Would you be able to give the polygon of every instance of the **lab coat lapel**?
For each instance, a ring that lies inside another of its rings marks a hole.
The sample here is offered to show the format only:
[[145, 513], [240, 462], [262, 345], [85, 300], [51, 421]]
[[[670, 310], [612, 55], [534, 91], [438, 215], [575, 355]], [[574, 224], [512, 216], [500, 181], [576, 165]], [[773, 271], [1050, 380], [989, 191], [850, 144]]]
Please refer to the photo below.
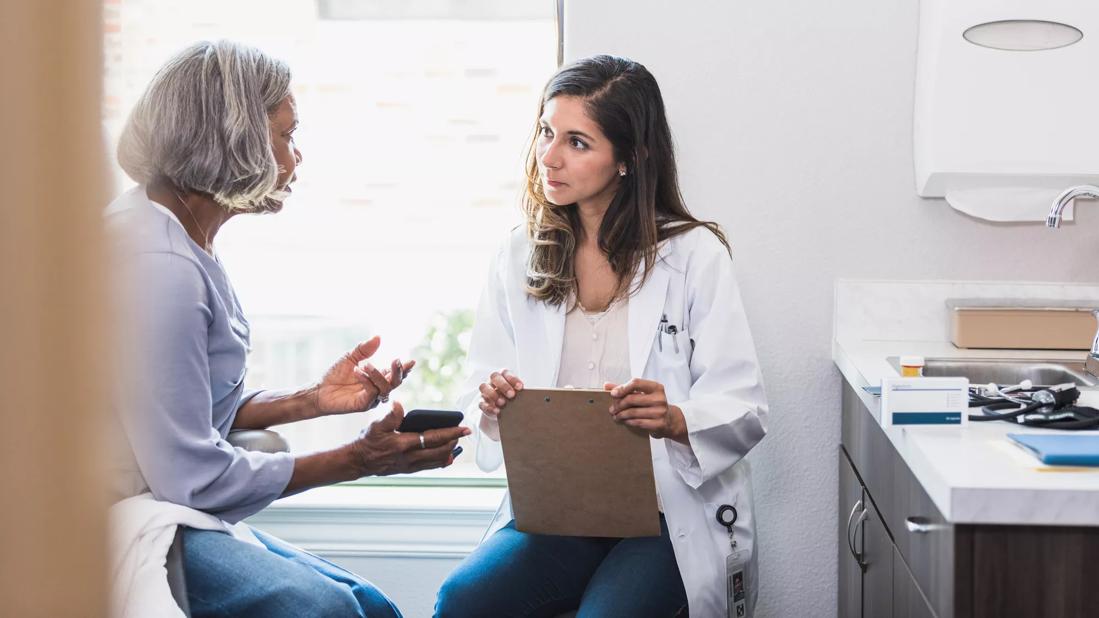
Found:
[[513, 283], [508, 289], [508, 303], [514, 327], [517, 367], [513, 368], [524, 382], [533, 387], [554, 387], [556, 383], [563, 341], [565, 319], [564, 308], [560, 306], [550, 306], [529, 296], [526, 291], [526, 275], [530, 249], [528, 242], [515, 242], [512, 247], [506, 278]]
[[531, 298], [524, 293], [515, 298], [519, 305], [523, 308], [516, 317], [516, 324], [517, 352], [521, 379], [533, 387], [554, 387], [556, 383], [562, 348], [565, 320], [564, 306], [553, 306]]
[[563, 345], [563, 340], [565, 324], [565, 304], [555, 305], [548, 305], [544, 303], [537, 303], [542, 309], [542, 319], [544, 326], [546, 348], [539, 356], [543, 363], [543, 373], [547, 386], [556, 387]]
[[[661, 248], [651, 274], [641, 289], [629, 301], [627, 318], [628, 324], [630, 367], [632, 377], [638, 378], [643, 376], [661, 318], [663, 314], [669, 279], [669, 273], [664, 262], [668, 249], [666, 242]], [[634, 286], [642, 275], [640, 273], [635, 277]]]

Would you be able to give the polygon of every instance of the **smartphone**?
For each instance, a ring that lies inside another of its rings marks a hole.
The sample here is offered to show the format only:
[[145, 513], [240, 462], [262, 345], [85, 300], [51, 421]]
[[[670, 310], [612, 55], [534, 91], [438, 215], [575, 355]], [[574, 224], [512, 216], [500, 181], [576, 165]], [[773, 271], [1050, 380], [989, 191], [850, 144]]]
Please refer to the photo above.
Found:
[[437, 410], [415, 409], [407, 412], [397, 431], [401, 432], [414, 432], [418, 433], [433, 429], [457, 427], [465, 417], [462, 412], [454, 410]]
[[[402, 432], [414, 432], [418, 433], [432, 429], [448, 428], [458, 426], [464, 417], [462, 412], [454, 410], [437, 410], [415, 409], [407, 413], [397, 431]], [[461, 446], [456, 446], [451, 453], [456, 458], [463, 450]]]

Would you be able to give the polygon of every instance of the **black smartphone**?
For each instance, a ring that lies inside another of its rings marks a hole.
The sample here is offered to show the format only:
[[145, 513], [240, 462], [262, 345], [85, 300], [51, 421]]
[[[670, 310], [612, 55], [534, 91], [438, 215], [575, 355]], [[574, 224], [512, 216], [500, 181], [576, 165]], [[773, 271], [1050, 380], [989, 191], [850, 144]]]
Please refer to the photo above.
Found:
[[404, 432], [414, 432], [418, 433], [433, 429], [457, 427], [465, 417], [462, 412], [454, 410], [437, 410], [415, 409], [407, 412], [397, 431]]
[[[462, 412], [454, 410], [437, 410], [415, 409], [407, 412], [397, 431], [401, 432], [414, 432], [418, 433], [432, 429], [448, 428], [458, 426], [464, 417]], [[463, 450], [461, 446], [456, 446], [452, 452], [452, 457], [457, 457]]]

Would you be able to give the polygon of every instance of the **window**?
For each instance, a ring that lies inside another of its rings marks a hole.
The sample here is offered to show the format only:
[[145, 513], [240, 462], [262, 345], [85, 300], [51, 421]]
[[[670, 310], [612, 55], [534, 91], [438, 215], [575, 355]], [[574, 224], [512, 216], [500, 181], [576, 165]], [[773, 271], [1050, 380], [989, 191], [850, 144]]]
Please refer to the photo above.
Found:
[[[254, 328], [249, 386], [289, 387], [317, 379], [333, 361], [359, 341], [379, 333], [384, 341], [375, 363], [384, 367], [393, 357], [416, 358], [419, 365], [397, 397], [407, 408], [452, 406], [461, 377], [473, 314], [493, 252], [511, 228], [519, 224], [524, 158], [542, 85], [555, 68], [556, 45], [552, 3], [547, 0], [453, 0], [446, 2], [339, 0], [277, 0], [162, 2], [154, 0], [105, 0], [105, 126], [114, 144], [130, 108], [158, 67], [177, 51], [196, 40], [228, 38], [251, 44], [287, 61], [294, 73], [293, 90], [299, 106], [300, 127], [295, 136], [304, 158], [292, 196], [282, 213], [272, 216], [241, 216], [225, 226], [216, 243]], [[377, 416], [376, 412], [321, 419], [279, 428], [297, 451], [311, 451], [345, 443]], [[468, 453], [436, 477], [483, 478]], [[118, 170], [119, 191], [132, 183]]]

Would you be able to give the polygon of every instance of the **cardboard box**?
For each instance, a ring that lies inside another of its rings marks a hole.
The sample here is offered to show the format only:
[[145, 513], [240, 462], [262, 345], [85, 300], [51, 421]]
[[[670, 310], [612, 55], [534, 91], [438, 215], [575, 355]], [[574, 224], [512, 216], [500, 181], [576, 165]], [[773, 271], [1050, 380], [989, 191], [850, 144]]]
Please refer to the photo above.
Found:
[[959, 348], [1090, 350], [1097, 328], [1097, 321], [1093, 313], [1099, 309], [1099, 301], [1064, 301], [981, 299], [949, 299], [946, 304], [950, 312], [951, 341]]

